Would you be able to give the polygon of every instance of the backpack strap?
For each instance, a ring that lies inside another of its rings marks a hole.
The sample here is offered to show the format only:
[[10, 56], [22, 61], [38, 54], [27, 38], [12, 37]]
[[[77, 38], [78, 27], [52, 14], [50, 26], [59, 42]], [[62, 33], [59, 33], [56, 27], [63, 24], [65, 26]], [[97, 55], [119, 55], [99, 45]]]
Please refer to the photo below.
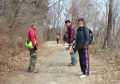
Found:
[[[84, 37], [86, 41], [85, 40], [85, 45], [88, 46], [89, 44], [89, 34], [87, 40], [86, 37], [87, 33], [86, 30], [89, 31], [90, 30], [86, 27], [83, 28]], [[88, 32], [88, 33], [89, 33], [90, 32]]]
[[86, 33], [85, 29], [87, 29], [86, 25], [83, 29], [84, 36], [84, 38]]

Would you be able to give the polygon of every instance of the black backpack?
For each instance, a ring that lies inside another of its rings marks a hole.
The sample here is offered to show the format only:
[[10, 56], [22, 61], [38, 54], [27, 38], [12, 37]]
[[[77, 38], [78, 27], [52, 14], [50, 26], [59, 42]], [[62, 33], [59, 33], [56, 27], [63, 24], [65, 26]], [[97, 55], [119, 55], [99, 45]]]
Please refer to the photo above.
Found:
[[89, 29], [89, 46], [93, 41], [93, 34], [92, 30]]
[[[89, 45], [92, 44], [93, 40], [93, 34], [92, 30], [87, 28], [89, 31]], [[85, 29], [84, 32], [85, 34]], [[86, 27], [85, 26], [85, 28], [86, 28]]]

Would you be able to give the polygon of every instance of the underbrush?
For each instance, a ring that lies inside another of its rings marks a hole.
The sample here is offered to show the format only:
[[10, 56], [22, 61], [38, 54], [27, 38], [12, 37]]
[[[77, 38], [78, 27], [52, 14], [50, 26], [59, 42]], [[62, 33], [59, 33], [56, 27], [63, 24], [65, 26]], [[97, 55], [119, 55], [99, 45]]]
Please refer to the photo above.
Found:
[[1, 34], [2, 37], [0, 39], [0, 47], [1, 45], [0, 50], [0, 72], [7, 72], [15, 70], [21, 69], [24, 64], [25, 58], [24, 60], [24, 56], [19, 55], [24, 51], [25, 51], [24, 41], [25, 41], [23, 37], [19, 36], [15, 37], [14, 36], [12, 37], [8, 36], [10, 35], [6, 33], [5, 34]]
[[101, 50], [100, 45], [94, 44], [95, 45], [91, 45], [89, 50], [92, 55], [93, 53], [93, 56], [97, 59], [103, 60], [101, 61], [103, 62], [112, 66], [113, 66], [113, 68], [120, 70], [120, 51], [116, 49], [114, 50], [110, 49], [112, 50], [102, 49]]
[[[2, 72], [2, 76], [3, 75], [9, 72], [24, 69], [24, 67], [26, 67], [25, 63], [27, 63], [25, 62], [29, 63], [29, 53], [28, 53], [26, 48], [25, 47], [25, 43], [27, 35], [29, 29], [25, 29], [21, 28], [22, 29], [15, 29], [17, 30], [13, 29], [6, 28], [2, 30], [0, 30], [0, 37], [1, 35], [0, 40], [0, 76]], [[37, 30], [38, 35], [40, 42], [39, 40], [40, 46], [42, 42], [43, 44], [46, 39], [47, 39], [46, 30], [47, 32], [47, 28], [43, 27]], [[42, 31], [43, 29], [44, 31], [44, 32]]]

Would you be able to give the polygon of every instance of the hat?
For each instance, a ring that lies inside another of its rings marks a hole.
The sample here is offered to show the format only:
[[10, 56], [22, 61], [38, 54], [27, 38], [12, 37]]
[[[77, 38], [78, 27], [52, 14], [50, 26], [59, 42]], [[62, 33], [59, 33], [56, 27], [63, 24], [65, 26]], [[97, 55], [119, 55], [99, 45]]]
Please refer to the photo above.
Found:
[[36, 22], [32, 22], [32, 26], [37, 24], [36, 23]]

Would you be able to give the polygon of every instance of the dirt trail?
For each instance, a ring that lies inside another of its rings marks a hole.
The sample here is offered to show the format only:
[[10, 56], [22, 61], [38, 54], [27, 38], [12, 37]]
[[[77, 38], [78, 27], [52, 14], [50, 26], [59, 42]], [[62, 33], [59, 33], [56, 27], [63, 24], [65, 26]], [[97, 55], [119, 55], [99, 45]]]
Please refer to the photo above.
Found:
[[[113, 74], [109, 74], [110, 76], [110, 77], [106, 79], [104, 74], [100, 73], [106, 68], [107, 68], [107, 65], [105, 65], [100, 60], [96, 60], [93, 55], [90, 55], [90, 76], [84, 79], [80, 79], [79, 76], [80, 70], [79, 63], [78, 61], [77, 66], [73, 67], [69, 67], [67, 66], [70, 61], [70, 59], [69, 52], [65, 50], [64, 45], [62, 44], [58, 44], [57, 46], [56, 42], [52, 41], [48, 41], [50, 42], [46, 42], [43, 47], [43, 52], [39, 52], [39, 49], [38, 52], [38, 57], [37, 68], [40, 72], [36, 74], [34, 73], [28, 73], [24, 71], [20, 71], [14, 72], [6, 79], [1, 83], [4, 84], [120, 84], [120, 81], [116, 80], [112, 80], [111, 75]], [[104, 65], [104, 67], [102, 66]]]

